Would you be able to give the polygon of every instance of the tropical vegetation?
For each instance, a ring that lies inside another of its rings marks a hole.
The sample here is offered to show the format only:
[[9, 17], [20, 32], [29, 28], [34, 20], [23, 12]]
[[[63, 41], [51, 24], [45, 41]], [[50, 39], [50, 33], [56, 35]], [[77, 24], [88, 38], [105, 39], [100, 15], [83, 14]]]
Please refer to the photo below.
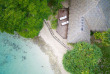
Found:
[[102, 74], [110, 74], [110, 46], [106, 46], [101, 43], [93, 43], [95, 44], [102, 49], [101, 50], [101, 51], [103, 55], [101, 59], [101, 62], [99, 64], [100, 69], [102, 72]]
[[102, 53], [100, 48], [95, 45], [92, 45], [88, 43], [82, 42], [78, 42], [80, 43], [76, 43], [74, 46], [74, 49], [71, 50], [66, 53], [63, 58], [63, 65], [65, 69], [69, 72], [73, 74], [90, 74], [99, 73], [100, 70], [98, 64], [99, 63], [102, 56]]
[[0, 31], [2, 32], [6, 31], [5, 32], [11, 33], [9, 34], [14, 34], [14, 32], [16, 32], [20, 35], [27, 38], [35, 38], [33, 37], [38, 36], [39, 33], [43, 26], [43, 21], [44, 19], [48, 19], [48, 16], [52, 13], [50, 7], [47, 5], [51, 4], [51, 8], [53, 5], [55, 9], [56, 6], [56, 9], [55, 10], [59, 8], [61, 4], [59, 3], [63, 0], [0, 0]]
[[62, 6], [61, 2], [65, 0], [47, 0], [48, 4], [52, 10], [53, 14], [55, 14], [58, 9], [62, 8]]
[[[102, 72], [102, 74], [110, 74], [110, 29], [106, 30], [108, 31], [102, 32], [98, 32], [94, 33], [95, 40], [93, 40], [94, 42], [93, 43], [97, 45], [97, 46], [101, 48], [101, 51], [103, 55], [100, 63], [99, 64], [100, 68]], [[95, 41], [98, 40], [99, 40], [99, 42]]]
[[98, 32], [94, 33], [94, 35], [95, 39], [100, 39], [103, 45], [108, 46], [110, 46], [110, 29], [106, 30], [108, 31], [100, 32]]

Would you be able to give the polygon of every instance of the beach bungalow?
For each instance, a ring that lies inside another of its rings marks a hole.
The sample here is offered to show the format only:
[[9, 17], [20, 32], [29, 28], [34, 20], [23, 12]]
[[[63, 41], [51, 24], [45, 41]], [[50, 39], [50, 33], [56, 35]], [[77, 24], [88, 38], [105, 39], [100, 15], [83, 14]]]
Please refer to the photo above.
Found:
[[90, 42], [90, 32], [93, 31], [106, 31], [109, 27], [110, 29], [110, 0], [70, 0], [69, 5], [69, 20], [68, 20], [69, 22], [67, 32], [67, 39], [68, 43], [75, 43], [81, 41]]

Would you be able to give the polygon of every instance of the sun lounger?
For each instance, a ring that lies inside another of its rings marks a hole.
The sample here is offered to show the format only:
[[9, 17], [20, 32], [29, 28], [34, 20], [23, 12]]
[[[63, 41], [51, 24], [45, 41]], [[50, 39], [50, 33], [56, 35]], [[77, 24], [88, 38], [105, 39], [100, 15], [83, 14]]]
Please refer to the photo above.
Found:
[[63, 16], [65, 17], [60, 17], [60, 20], [63, 20], [67, 18], [67, 16]]
[[63, 21], [62, 25], [65, 25], [69, 23], [68, 21], [64, 22]]

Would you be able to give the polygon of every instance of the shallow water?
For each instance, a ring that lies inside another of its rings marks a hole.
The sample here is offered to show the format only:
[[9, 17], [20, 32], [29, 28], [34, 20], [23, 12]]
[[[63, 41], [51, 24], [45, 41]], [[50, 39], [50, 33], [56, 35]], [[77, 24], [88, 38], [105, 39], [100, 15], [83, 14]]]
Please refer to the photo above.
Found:
[[0, 74], [53, 74], [53, 70], [52, 70], [50, 65], [48, 56], [40, 50], [39, 46], [35, 44], [30, 40], [28, 40], [24, 38], [20, 37], [17, 35], [12, 35], [5, 33], [1, 33], [0, 31]]

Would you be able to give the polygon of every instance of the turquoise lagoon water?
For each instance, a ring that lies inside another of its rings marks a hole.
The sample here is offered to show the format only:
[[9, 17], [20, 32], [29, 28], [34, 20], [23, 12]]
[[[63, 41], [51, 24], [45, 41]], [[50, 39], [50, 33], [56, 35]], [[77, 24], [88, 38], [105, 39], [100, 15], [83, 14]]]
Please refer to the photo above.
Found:
[[50, 65], [48, 56], [40, 50], [39, 46], [38, 46], [35, 44], [30, 40], [28, 40], [24, 38], [20, 37], [16, 35], [12, 35], [5, 33], [1, 33], [0, 31], [0, 74], [53, 74], [53, 70], [52, 70]]

